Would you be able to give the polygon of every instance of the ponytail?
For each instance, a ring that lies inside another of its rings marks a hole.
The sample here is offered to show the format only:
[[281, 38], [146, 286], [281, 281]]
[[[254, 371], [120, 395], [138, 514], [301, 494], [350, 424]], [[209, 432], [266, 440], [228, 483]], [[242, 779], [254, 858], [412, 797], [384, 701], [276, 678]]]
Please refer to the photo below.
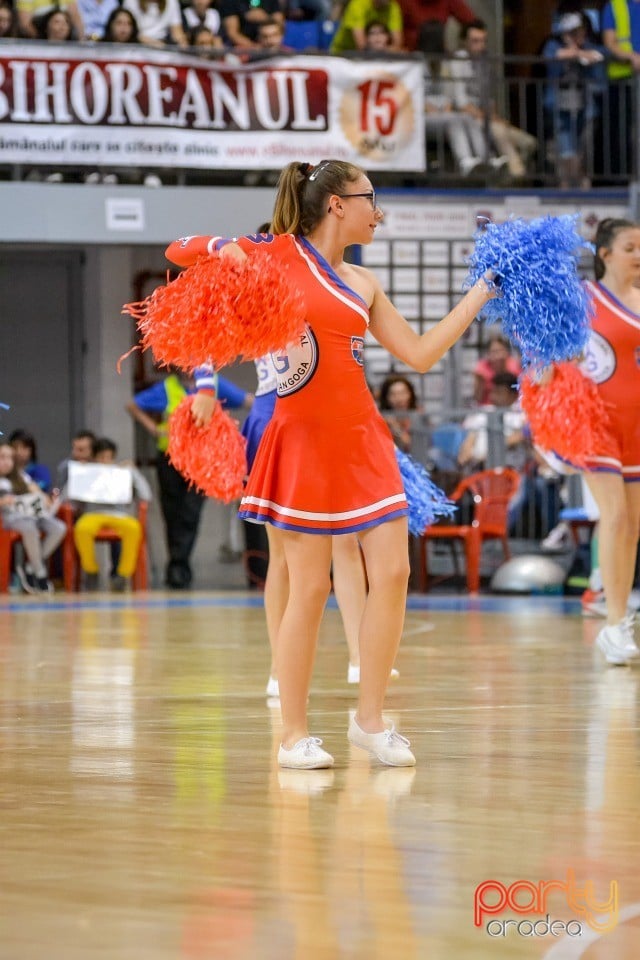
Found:
[[291, 233], [305, 236], [314, 230], [327, 213], [327, 200], [331, 195], [343, 193], [346, 184], [355, 182], [364, 172], [358, 167], [348, 162], [335, 160], [323, 160], [316, 167], [307, 163], [292, 162], [283, 169], [278, 182], [276, 199], [271, 224], [272, 233], [277, 234]]

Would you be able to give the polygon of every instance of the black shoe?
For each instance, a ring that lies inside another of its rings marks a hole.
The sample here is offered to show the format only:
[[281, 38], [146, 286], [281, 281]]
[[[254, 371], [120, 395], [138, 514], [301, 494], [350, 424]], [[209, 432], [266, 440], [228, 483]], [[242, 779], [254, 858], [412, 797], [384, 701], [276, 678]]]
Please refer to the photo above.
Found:
[[22, 565], [16, 564], [15, 570], [23, 590], [29, 594], [33, 594], [37, 593], [37, 588], [36, 579], [31, 572], [27, 573]]
[[37, 592], [41, 593], [54, 594], [54, 589], [53, 584], [45, 577], [36, 577]]
[[99, 573], [89, 573], [85, 574], [84, 581], [84, 587], [87, 592], [95, 592], [99, 590]]
[[191, 571], [188, 565], [173, 561], [168, 565], [165, 584], [172, 589], [186, 589], [190, 586], [192, 577]]
[[129, 578], [116, 574], [111, 579], [111, 588], [113, 592], [118, 593], [123, 593], [127, 591], [129, 584]]

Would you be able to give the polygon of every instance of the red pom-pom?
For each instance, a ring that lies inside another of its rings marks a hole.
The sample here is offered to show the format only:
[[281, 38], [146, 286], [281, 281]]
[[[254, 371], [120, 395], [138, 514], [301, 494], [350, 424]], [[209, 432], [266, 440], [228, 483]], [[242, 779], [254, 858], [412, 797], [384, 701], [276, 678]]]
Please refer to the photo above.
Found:
[[586, 459], [607, 449], [609, 421], [605, 406], [594, 382], [582, 374], [578, 367], [571, 363], [563, 363], [553, 366], [554, 375], [549, 383], [542, 385], [534, 382], [528, 377], [523, 377], [520, 386], [521, 406], [527, 417], [535, 444], [545, 450], [551, 450], [564, 460], [577, 467], [584, 468]]
[[228, 503], [242, 496], [247, 469], [245, 448], [246, 442], [232, 419], [218, 404], [207, 427], [197, 427], [190, 412], [193, 396], [184, 399], [172, 414], [169, 423], [169, 457], [176, 469], [188, 480], [208, 496]]
[[284, 266], [266, 252], [257, 252], [242, 262], [230, 256], [203, 258], [183, 271], [174, 281], [157, 289], [141, 303], [125, 304], [123, 311], [137, 319], [143, 350], [150, 348], [158, 362], [191, 370], [207, 361], [219, 368], [231, 364], [239, 357], [253, 361], [270, 352], [281, 350], [298, 338], [303, 331], [306, 311], [304, 297], [289, 284]]

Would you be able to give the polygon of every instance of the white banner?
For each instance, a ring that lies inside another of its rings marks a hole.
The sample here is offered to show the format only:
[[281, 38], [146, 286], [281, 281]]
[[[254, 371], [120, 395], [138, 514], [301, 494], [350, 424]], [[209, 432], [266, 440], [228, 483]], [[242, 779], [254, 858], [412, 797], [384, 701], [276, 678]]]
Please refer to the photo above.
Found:
[[0, 164], [130, 166], [227, 169], [278, 169], [294, 159], [315, 162], [327, 156], [352, 161], [368, 169], [417, 171], [425, 169], [422, 63], [415, 60], [352, 60], [326, 56], [283, 57], [246, 63], [204, 60], [199, 57], [129, 46], [43, 45], [33, 42], [0, 45]]

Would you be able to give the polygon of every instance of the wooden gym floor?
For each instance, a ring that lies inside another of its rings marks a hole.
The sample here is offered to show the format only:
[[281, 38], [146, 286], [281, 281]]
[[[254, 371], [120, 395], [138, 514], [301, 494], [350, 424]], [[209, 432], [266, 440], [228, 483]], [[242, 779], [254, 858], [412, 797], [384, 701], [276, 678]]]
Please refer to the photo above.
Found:
[[[326, 612], [310, 703], [311, 729], [337, 757], [335, 771], [278, 771], [273, 758], [279, 739], [279, 704], [263, 696], [269, 660], [259, 594], [221, 593], [4, 599], [0, 603], [0, 954], [2, 960], [440, 960], [514, 958], [637, 960], [640, 955], [640, 740], [638, 699], [640, 668], [606, 668], [592, 644], [600, 623], [582, 619], [576, 599], [411, 596], [399, 660], [400, 677], [388, 691], [388, 715], [410, 739], [419, 762], [416, 770], [381, 768], [347, 744], [346, 729], [357, 691], [346, 684], [346, 651], [337, 611]], [[541, 881], [557, 881], [545, 894]]]

